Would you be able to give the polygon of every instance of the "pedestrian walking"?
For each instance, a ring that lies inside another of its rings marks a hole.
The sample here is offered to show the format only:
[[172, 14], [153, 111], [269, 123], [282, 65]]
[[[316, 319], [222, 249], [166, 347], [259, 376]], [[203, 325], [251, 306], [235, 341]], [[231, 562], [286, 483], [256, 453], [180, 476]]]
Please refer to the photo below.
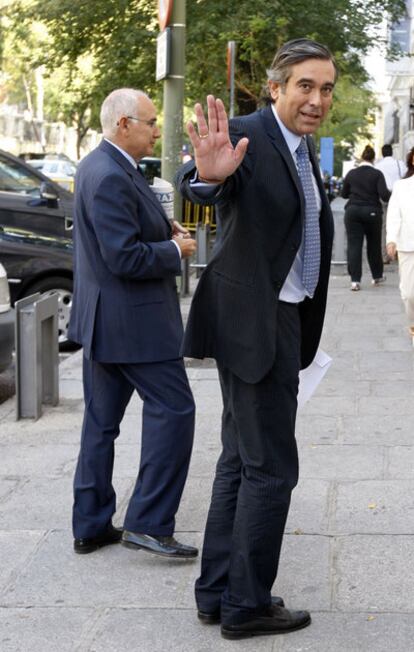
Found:
[[414, 347], [414, 216], [413, 212], [414, 192], [414, 147], [407, 154], [407, 170], [404, 179], [397, 181], [394, 185], [388, 208], [386, 229], [387, 237], [387, 252], [391, 259], [395, 259], [398, 253], [400, 284], [399, 288], [409, 324], [409, 331]]
[[[407, 171], [407, 167], [404, 161], [394, 158], [392, 146], [391, 144], [384, 144], [381, 149], [382, 159], [375, 163], [376, 169], [380, 170], [384, 175], [387, 187], [390, 192], [392, 192], [394, 184], [396, 181], [404, 177]], [[387, 204], [383, 202], [383, 212], [381, 238], [381, 245], [384, 264], [388, 264], [390, 260], [390, 256], [387, 254], [386, 247], [386, 226]]]
[[[121, 541], [124, 545], [169, 557], [196, 557], [197, 548], [179, 543], [173, 536], [174, 522], [187, 474], [193, 441], [194, 417], [194, 402], [179, 351], [183, 332], [175, 278], [181, 271], [181, 260], [195, 252], [195, 242], [176, 222], [172, 225], [137, 165], [142, 157], [151, 155], [160, 132], [153, 103], [145, 93], [132, 89], [117, 89], [106, 98], [101, 107], [101, 121], [104, 139], [99, 146], [81, 161], [76, 177], [74, 219], [74, 294], [69, 333], [70, 338], [83, 346], [83, 373], [85, 408], [80, 451], [74, 481], [73, 529], [75, 553], [89, 553], [103, 546]], [[135, 389], [143, 401], [141, 460], [137, 480], [126, 513], [123, 532], [112, 525], [112, 518], [116, 508], [116, 497], [112, 482], [114, 445], [124, 413]]]
[[283, 535], [292, 491], [298, 481], [298, 458], [295, 434], [299, 369], [310, 365], [318, 348], [325, 312], [333, 233], [331, 213], [311, 135], [316, 131], [330, 109], [337, 72], [333, 57], [326, 47], [309, 39], [296, 39], [280, 47], [268, 72], [268, 106], [258, 112], [228, 121], [223, 103], [211, 95], [207, 98], [208, 120], [199, 104], [195, 108], [197, 126], [187, 125], [196, 160], [180, 169], [176, 182], [186, 198], [197, 203], [217, 205], [222, 228], [221, 245], [201, 276], [192, 304], [183, 347], [184, 354], [198, 358], [211, 357], [217, 360], [223, 400], [222, 451], [217, 465], [203, 548], [201, 574], [196, 583], [197, 616], [204, 623], [221, 623], [221, 634], [228, 639], [293, 631], [311, 624], [310, 612], [285, 609], [281, 598], [270, 594], [276, 578]]
[[345, 225], [347, 237], [347, 251], [348, 271], [351, 278], [351, 291], [359, 291], [361, 286], [362, 270], [362, 254], [364, 237], [366, 240], [368, 262], [372, 277], [372, 284], [376, 286], [385, 281], [383, 273], [383, 261], [381, 247], [382, 211], [381, 200], [387, 202], [391, 194], [386, 185], [384, 175], [374, 167], [375, 151], [371, 146], [367, 145], [361, 155], [361, 162], [357, 168], [351, 170], [345, 177], [342, 189], [342, 197], [349, 200], [345, 207]]

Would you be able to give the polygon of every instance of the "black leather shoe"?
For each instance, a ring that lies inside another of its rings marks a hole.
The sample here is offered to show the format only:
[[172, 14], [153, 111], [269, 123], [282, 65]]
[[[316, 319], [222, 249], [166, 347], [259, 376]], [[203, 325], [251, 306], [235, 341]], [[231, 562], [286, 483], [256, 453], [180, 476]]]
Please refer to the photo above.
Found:
[[197, 548], [179, 543], [173, 536], [152, 536], [128, 531], [124, 529], [121, 542], [123, 546], [131, 548], [138, 548], [154, 554], [170, 558], [188, 559], [197, 557], [198, 553]]
[[268, 635], [283, 634], [298, 630], [307, 626], [311, 623], [311, 618], [309, 612], [305, 611], [293, 611], [277, 606], [272, 606], [268, 611], [268, 613], [250, 620], [237, 624], [225, 624], [221, 626], [221, 633], [224, 638], [229, 639], [238, 639], [264, 635]]
[[[197, 615], [200, 621], [204, 624], [212, 625], [221, 623], [221, 613], [220, 608], [216, 610], [211, 612], [204, 611], [199, 609], [197, 612]], [[271, 601], [273, 605], [277, 606], [284, 607], [284, 601], [281, 597], [277, 596], [272, 596]]]
[[122, 536], [122, 529], [116, 528], [111, 525], [109, 529], [102, 534], [91, 538], [80, 538], [74, 540], [74, 551], [79, 554], [87, 554], [97, 550], [98, 549], [111, 544], [119, 543]]

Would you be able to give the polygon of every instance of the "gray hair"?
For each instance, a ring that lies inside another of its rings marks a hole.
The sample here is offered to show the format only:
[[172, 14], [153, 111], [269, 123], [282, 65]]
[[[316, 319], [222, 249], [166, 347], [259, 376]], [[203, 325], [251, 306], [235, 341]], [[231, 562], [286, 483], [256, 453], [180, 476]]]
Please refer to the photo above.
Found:
[[338, 74], [338, 69], [334, 57], [327, 47], [315, 41], [309, 39], [301, 38], [288, 41], [277, 51], [270, 68], [267, 70], [268, 80], [281, 84], [283, 86], [288, 82], [293, 66], [307, 59], [317, 59], [330, 60], [334, 66], [335, 70], [335, 82]]
[[130, 88], [121, 88], [113, 91], [106, 97], [102, 104], [100, 114], [100, 120], [104, 137], [110, 137], [115, 135], [117, 130], [117, 124], [121, 117], [135, 114], [137, 108], [137, 104], [142, 97], [149, 97], [142, 91]]

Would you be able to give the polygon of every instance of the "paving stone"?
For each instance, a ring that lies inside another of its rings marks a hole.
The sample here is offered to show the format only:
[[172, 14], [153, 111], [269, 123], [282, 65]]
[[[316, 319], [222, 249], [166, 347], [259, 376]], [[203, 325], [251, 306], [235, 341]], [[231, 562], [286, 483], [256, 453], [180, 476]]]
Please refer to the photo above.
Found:
[[68, 472], [73, 472], [73, 468], [78, 456], [78, 447], [64, 444], [47, 444], [40, 446], [33, 443], [32, 445], [23, 444], [14, 447], [0, 446], [1, 470], [4, 475], [27, 476], [59, 475]]
[[[251, 639], [236, 641], [229, 641], [222, 638], [220, 634], [220, 628], [216, 626], [204, 626], [197, 621], [194, 608], [184, 610], [138, 609], [112, 609], [107, 611], [99, 626], [88, 652], [112, 652], [120, 650], [130, 649], [132, 640], [135, 651], [144, 652], [166, 652], [172, 650], [183, 652], [245, 652], [254, 650], [258, 652], [273, 652], [273, 637], [262, 637], [254, 639], [254, 645]], [[295, 640], [301, 640], [298, 632]]]
[[83, 400], [83, 388], [81, 383], [77, 379], [67, 378], [59, 378], [59, 394], [60, 400], [64, 399], [79, 399]]
[[18, 479], [14, 478], [4, 478], [0, 477], [0, 508], [1, 510], [1, 505], [13, 491], [16, 487], [18, 483]]
[[[387, 377], [370, 382], [370, 393], [372, 401], [375, 404], [378, 398], [386, 397], [387, 398], [392, 397], [408, 399], [409, 398], [414, 398], [414, 383], [410, 383], [405, 380], [395, 381], [389, 381]], [[398, 416], [398, 410], [396, 410], [394, 417]]]
[[339, 613], [320, 613], [312, 611], [312, 625], [298, 632], [276, 638], [272, 652], [397, 652], [408, 651], [407, 644], [414, 637], [414, 621], [411, 615], [404, 614], [364, 613], [357, 614]]
[[195, 478], [190, 475], [185, 486], [179, 510], [177, 514], [175, 532], [199, 532], [201, 536], [203, 535], [211, 496], [213, 477], [213, 473], [210, 477], [199, 477]]
[[360, 396], [369, 396], [371, 389], [371, 385], [369, 381], [361, 381], [356, 384], [354, 379], [347, 380], [342, 378], [340, 374], [336, 373], [331, 374], [329, 370], [321, 383], [318, 387], [312, 399], [313, 400], [323, 396], [341, 396], [345, 395], [356, 398]]
[[302, 411], [305, 416], [312, 416], [316, 415], [321, 416], [333, 416], [338, 414], [353, 415], [357, 414], [358, 407], [355, 398], [349, 397], [315, 396], [315, 398], [307, 402]]
[[318, 444], [332, 444], [338, 442], [338, 417], [334, 416], [302, 416], [302, 412], [299, 412], [297, 417], [296, 426], [296, 438], [301, 445]]
[[360, 611], [401, 612], [412, 613], [414, 601], [414, 584], [412, 580], [414, 571], [413, 536], [383, 535], [354, 535], [337, 538], [335, 551], [337, 582], [334, 607], [343, 611], [356, 612]]
[[3, 652], [44, 652], [48, 651], [73, 652], [89, 630], [94, 609], [65, 609], [64, 613], [60, 608], [47, 609], [37, 608], [18, 609], [8, 608], [0, 608], [0, 647]]
[[0, 603], [2, 600], [2, 595], [4, 590], [7, 585], [19, 572], [26, 564], [31, 555], [33, 555], [45, 533], [39, 530], [35, 531], [24, 530], [22, 525], [18, 530], [6, 532], [0, 530]]
[[292, 494], [292, 499], [285, 531], [289, 533], [300, 532], [308, 534], [318, 533], [323, 534], [328, 533], [329, 502], [330, 494], [330, 483], [326, 481], [300, 479], [298, 484]]
[[399, 480], [390, 481], [374, 481], [344, 482], [338, 483], [336, 491], [336, 505], [335, 518], [332, 524], [333, 532], [349, 534], [355, 533], [366, 534], [414, 534], [414, 480]]
[[[72, 536], [70, 530], [49, 532], [21, 571], [13, 584], [3, 591], [2, 600], [3, 606], [23, 607], [34, 605], [41, 607], [54, 607], [58, 605], [62, 607], [89, 607], [93, 605], [95, 609], [106, 606], [131, 607], [155, 607], [160, 608], [189, 607], [193, 605], [193, 583], [198, 571], [198, 561], [168, 560], [140, 551], [131, 550], [118, 545], [108, 546], [89, 555], [76, 555], [73, 551]], [[199, 546], [201, 537], [195, 533], [188, 533], [184, 537], [189, 544]]]
[[380, 447], [376, 447], [344, 445], [309, 445], [301, 448], [300, 457], [300, 473], [302, 478], [314, 478], [338, 480], [343, 479], [372, 479], [384, 477], [384, 450]]
[[373, 446], [387, 446], [410, 445], [413, 443], [413, 419], [396, 414], [381, 414], [380, 416], [376, 414], [366, 415], [362, 415], [356, 416], [344, 416], [339, 421], [340, 436], [344, 444], [364, 445]]
[[387, 477], [401, 479], [414, 478], [414, 446], [395, 446], [388, 451], [388, 457], [389, 459], [387, 471]]
[[379, 372], [390, 380], [408, 379], [413, 377], [413, 356], [409, 356], [406, 351], [384, 352], [379, 351], [363, 353], [360, 358], [360, 367], [361, 379], [366, 379], [377, 380]]
[[331, 572], [330, 568], [331, 552], [331, 537], [325, 536], [288, 534], [284, 537], [278, 574], [272, 593], [283, 596], [287, 605], [292, 608], [298, 609], [321, 610], [329, 610], [331, 606]]
[[402, 398], [393, 396], [389, 397], [381, 397], [380, 400], [373, 400], [372, 396], [361, 396], [359, 400], [359, 413], [364, 416], [372, 414], [377, 416], [378, 420], [384, 415], [391, 415], [398, 414], [402, 416], [411, 416], [413, 411], [412, 401], [406, 399], [407, 397]]
[[[0, 505], [0, 530], [17, 530], [21, 527], [30, 530], [70, 529], [72, 520], [73, 486], [73, 474], [62, 477], [50, 476], [30, 478], [20, 484]], [[122, 500], [129, 484], [127, 479], [122, 478], [114, 481], [115, 490]]]

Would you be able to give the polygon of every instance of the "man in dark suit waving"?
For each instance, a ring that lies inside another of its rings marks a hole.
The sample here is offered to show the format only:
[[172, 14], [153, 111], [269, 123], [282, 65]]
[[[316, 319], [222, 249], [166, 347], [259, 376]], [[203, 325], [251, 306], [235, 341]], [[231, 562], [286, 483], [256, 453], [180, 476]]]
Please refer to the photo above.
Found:
[[[73, 518], [74, 548], [77, 553], [89, 553], [103, 546], [120, 541], [125, 545], [169, 557], [196, 557], [197, 549], [180, 543], [173, 538], [175, 516], [186, 478], [192, 447], [194, 423], [194, 403], [179, 350], [182, 337], [182, 325], [175, 280], [181, 271], [181, 258], [190, 256], [195, 251], [195, 241], [176, 223], [171, 224], [137, 165], [141, 158], [152, 153], [156, 139], [160, 136], [154, 105], [145, 93], [131, 89], [117, 89], [106, 98], [101, 108], [101, 121], [104, 137], [103, 142], [80, 163], [75, 186], [74, 253], [75, 287], [69, 334], [72, 340], [83, 345], [84, 353], [83, 367], [85, 411], [80, 452], [75, 476]], [[143, 401], [141, 461], [137, 480], [126, 514], [123, 533], [111, 525], [117, 499], [112, 485], [114, 445], [126, 407], [135, 388]]]
[[222, 101], [208, 95], [208, 121], [199, 105], [195, 106], [197, 129], [190, 123], [188, 127], [196, 161], [181, 168], [177, 177], [178, 186], [189, 200], [216, 204], [222, 228], [221, 242], [201, 278], [194, 297], [184, 341], [184, 356], [213, 357], [217, 361], [223, 397], [222, 437], [223, 448], [217, 466], [204, 543], [201, 574], [195, 585], [199, 619], [206, 623], [222, 622], [222, 636], [235, 638], [292, 631], [310, 624], [309, 612], [285, 610], [282, 599], [270, 595], [276, 577], [283, 534], [292, 491], [298, 480], [298, 461], [295, 432], [299, 370], [312, 363], [320, 338], [325, 310], [333, 233], [332, 218], [310, 134], [314, 133], [330, 108], [337, 69], [328, 48], [307, 39], [296, 39], [279, 48], [268, 74], [269, 105], [261, 111], [228, 122]]

